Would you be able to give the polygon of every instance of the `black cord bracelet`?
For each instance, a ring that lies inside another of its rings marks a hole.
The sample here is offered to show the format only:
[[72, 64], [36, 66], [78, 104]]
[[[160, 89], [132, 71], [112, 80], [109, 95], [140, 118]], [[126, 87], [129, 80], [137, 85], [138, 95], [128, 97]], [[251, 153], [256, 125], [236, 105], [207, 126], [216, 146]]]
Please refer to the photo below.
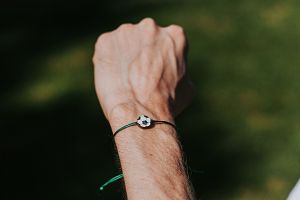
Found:
[[153, 126], [155, 124], [163, 124], [161, 123], [167, 124], [173, 127], [177, 130], [177, 129], [176, 125], [170, 122], [166, 121], [158, 120], [154, 120], [145, 115], [141, 115], [137, 120], [138, 121], [132, 122], [130, 123], [125, 125], [118, 129], [117, 129], [113, 135], [114, 137], [121, 131], [129, 127], [137, 125], [142, 128], [149, 128]]

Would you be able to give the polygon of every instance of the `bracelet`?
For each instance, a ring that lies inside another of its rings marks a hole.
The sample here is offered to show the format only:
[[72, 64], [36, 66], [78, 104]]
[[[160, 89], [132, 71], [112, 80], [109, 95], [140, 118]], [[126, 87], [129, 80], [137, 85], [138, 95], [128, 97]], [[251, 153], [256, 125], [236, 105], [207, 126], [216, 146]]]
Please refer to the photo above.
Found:
[[154, 124], [158, 124], [162, 123], [167, 124], [173, 127], [177, 130], [177, 129], [176, 125], [172, 123], [167, 121], [155, 120], [154, 120], [149, 117], [145, 115], [141, 115], [137, 120], [138, 121], [132, 122], [130, 123], [125, 125], [118, 129], [117, 129], [113, 135], [114, 137], [121, 131], [129, 127], [137, 125], [143, 129], [152, 127]]
[[[164, 123], [169, 125], [175, 128], [176, 132], [177, 130], [177, 129], [176, 125], [172, 123], [167, 121], [155, 120], [152, 119], [145, 115], [141, 115], [137, 120], [138, 121], [132, 122], [130, 123], [121, 127], [122, 128], [117, 129], [113, 135], [114, 137], [121, 131], [129, 127], [137, 125], [143, 129], [152, 127], [155, 124]], [[99, 191], [103, 191], [106, 186], [122, 178], [123, 178], [123, 174], [120, 174], [112, 178], [107, 181], [99, 188], [101, 190]]]

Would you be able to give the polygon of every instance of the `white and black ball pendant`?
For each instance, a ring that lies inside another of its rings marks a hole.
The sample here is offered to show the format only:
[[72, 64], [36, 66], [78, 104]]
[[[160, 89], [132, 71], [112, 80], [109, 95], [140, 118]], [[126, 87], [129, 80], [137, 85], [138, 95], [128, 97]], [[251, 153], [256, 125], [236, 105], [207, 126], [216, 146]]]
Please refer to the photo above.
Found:
[[145, 128], [151, 126], [151, 118], [147, 117], [149, 116], [141, 115], [137, 120], [138, 125], [143, 128]]

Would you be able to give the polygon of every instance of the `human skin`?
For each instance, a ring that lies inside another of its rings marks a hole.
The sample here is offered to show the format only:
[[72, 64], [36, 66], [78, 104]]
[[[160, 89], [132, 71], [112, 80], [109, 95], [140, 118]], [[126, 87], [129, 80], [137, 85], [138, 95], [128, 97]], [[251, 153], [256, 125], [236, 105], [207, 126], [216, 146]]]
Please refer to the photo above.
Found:
[[[183, 29], [175, 24], [165, 27], [158, 26], [152, 18], [146, 18], [137, 24], [123, 24], [114, 31], [101, 34], [96, 43], [93, 57], [96, 93], [103, 111], [110, 124], [113, 133], [120, 127], [136, 120], [140, 114], [144, 114], [155, 120], [164, 120], [174, 123], [174, 119], [189, 103], [192, 97], [192, 85], [186, 74], [186, 63], [185, 56], [187, 43]], [[194, 199], [192, 188], [185, 170], [183, 158], [176, 131], [173, 127], [167, 124], [158, 124], [149, 129], [143, 129], [137, 126], [129, 127], [118, 134], [115, 138], [117, 148], [124, 177], [126, 191], [128, 200], [145, 200], [149, 199], [174, 200]]]

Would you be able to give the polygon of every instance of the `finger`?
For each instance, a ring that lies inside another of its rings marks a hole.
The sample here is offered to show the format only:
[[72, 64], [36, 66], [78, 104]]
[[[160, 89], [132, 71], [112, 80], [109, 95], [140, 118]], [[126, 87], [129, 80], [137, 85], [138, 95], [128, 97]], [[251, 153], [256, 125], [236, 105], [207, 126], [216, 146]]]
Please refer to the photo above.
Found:
[[135, 26], [131, 23], [123, 23], [125, 24], [121, 24], [116, 30], [120, 31], [129, 30], [133, 28]]
[[154, 28], [157, 26], [157, 25], [154, 19], [149, 17], [143, 19], [137, 24], [143, 27]]
[[181, 26], [172, 24], [174, 25], [172, 25], [169, 26], [164, 28], [164, 29], [173, 40], [175, 44], [176, 48], [176, 52], [179, 53], [177, 54], [183, 56], [186, 49], [187, 44], [186, 35], [183, 28]]
[[159, 26], [156, 23], [154, 19], [150, 18], [144, 18], [144, 19], [140, 21], [137, 25], [142, 34], [143, 37], [142, 38], [143, 43], [147, 45], [150, 44], [151, 44], [157, 39], [156, 36], [159, 30]]

